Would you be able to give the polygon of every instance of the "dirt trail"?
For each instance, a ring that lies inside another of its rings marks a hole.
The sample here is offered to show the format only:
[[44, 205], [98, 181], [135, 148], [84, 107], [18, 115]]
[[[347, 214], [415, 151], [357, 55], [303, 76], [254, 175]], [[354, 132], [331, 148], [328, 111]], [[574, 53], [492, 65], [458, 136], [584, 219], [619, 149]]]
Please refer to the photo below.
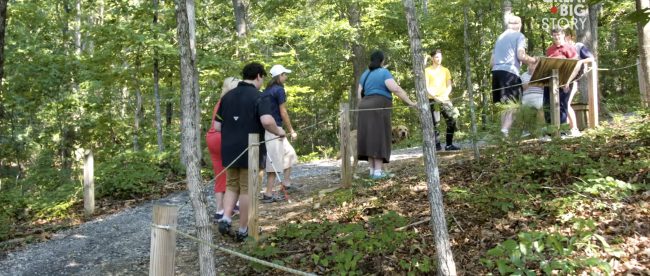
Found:
[[[96, 219], [74, 228], [55, 233], [49, 241], [29, 245], [24, 248], [0, 256], [0, 275], [148, 275], [150, 239], [150, 229], [152, 206], [158, 203], [166, 203], [180, 205], [178, 222], [179, 230], [193, 235], [195, 234], [193, 213], [187, 192], [180, 192], [159, 200], [124, 210], [116, 214]], [[293, 172], [294, 182], [300, 186], [298, 191], [291, 194], [292, 202], [275, 203], [268, 205], [262, 204], [260, 208], [261, 224], [264, 230], [270, 230], [275, 223], [266, 220], [282, 217], [289, 219], [295, 212], [308, 206], [306, 201], [316, 191], [338, 186], [339, 163], [335, 160], [321, 160], [314, 162], [296, 165]], [[196, 260], [196, 243], [178, 236], [177, 245], [177, 275], [198, 275]], [[420, 147], [393, 151], [392, 161], [421, 157]], [[217, 233], [214, 240], [219, 244], [232, 247], [233, 243], [225, 242]], [[209, 194], [210, 212], [214, 212], [213, 194]], [[216, 253], [218, 264], [222, 263], [222, 253]], [[367, 167], [364, 161], [358, 169], [365, 171]]]

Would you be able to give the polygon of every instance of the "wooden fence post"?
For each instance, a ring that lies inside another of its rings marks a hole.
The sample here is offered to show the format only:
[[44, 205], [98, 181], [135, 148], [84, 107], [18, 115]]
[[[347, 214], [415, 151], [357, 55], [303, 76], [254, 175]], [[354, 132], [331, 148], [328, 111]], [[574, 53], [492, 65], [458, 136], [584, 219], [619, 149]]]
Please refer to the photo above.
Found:
[[255, 241], [259, 240], [258, 212], [259, 182], [259, 166], [259, 134], [250, 133], [249, 135], [248, 166], [248, 182], [249, 208], [249, 214], [248, 218], [241, 217], [240, 219], [248, 219], [248, 228], [249, 234]]
[[559, 136], [560, 120], [560, 114], [559, 95], [560, 91], [559, 90], [559, 69], [552, 69], [552, 76], [550, 94], [550, 108], [551, 126], [553, 130], [553, 136]]
[[352, 178], [351, 153], [350, 142], [350, 124], [349, 103], [341, 103], [340, 106], [341, 110], [340, 125], [340, 145], [341, 167], [341, 184], [343, 188], [348, 188], [351, 186]]
[[87, 150], [84, 155], [83, 176], [84, 205], [85, 216], [89, 216], [93, 214], [95, 209], [94, 181], [94, 160], [92, 150]]
[[153, 224], [151, 232], [150, 264], [149, 275], [156, 276], [160, 276], [175, 275], [176, 232], [162, 228], [164, 227], [168, 227], [175, 230], [177, 226], [177, 220], [179, 207], [174, 205], [155, 205], [153, 209]]
[[591, 63], [591, 70], [588, 75], [588, 107], [589, 105], [588, 114], [588, 128], [594, 128], [598, 127], [599, 123], [598, 89], [598, 66], [595, 61]]
[[639, 59], [637, 59], [637, 72], [639, 87], [642, 104], [642, 106], [647, 107], [645, 108], [650, 108], [650, 92], [646, 90], [648, 84], [646, 84], [644, 79], [643, 76], [643, 69], [642, 67]]

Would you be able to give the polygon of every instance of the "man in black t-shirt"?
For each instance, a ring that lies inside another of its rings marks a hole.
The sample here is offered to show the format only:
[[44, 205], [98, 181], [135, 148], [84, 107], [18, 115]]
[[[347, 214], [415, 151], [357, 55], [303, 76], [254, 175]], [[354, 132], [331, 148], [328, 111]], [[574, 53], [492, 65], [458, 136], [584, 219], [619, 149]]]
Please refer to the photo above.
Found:
[[[233, 163], [227, 170], [227, 188], [224, 200], [224, 215], [219, 221], [219, 231], [223, 234], [230, 233], [231, 219], [235, 203], [239, 198], [240, 210], [239, 230], [236, 234], [237, 241], [242, 241], [248, 236], [248, 214], [249, 200], [257, 200], [248, 198], [248, 154], [243, 154], [238, 160], [237, 158], [248, 146], [248, 133], [257, 133], [264, 137], [264, 129], [284, 139], [285, 131], [277, 126], [273, 117], [271, 104], [266, 97], [261, 97], [260, 89], [266, 72], [261, 64], [253, 62], [243, 67], [243, 81], [239, 83], [237, 87], [225, 95], [221, 100], [221, 104], [216, 117], [216, 130], [222, 132], [222, 161], [224, 168]], [[264, 155], [264, 143], [260, 148], [260, 161]]]

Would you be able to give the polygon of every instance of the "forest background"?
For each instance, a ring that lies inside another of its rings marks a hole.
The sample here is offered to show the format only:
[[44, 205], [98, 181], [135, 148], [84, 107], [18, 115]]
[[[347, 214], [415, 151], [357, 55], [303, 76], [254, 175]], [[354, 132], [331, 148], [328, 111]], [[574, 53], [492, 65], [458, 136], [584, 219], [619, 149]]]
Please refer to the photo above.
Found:
[[[17, 0], [8, 2], [4, 54], [4, 76], [0, 93], [0, 206], [0, 242], [15, 237], [26, 230], [19, 225], [26, 221], [43, 223], [78, 219], [80, 215], [70, 211], [82, 201], [82, 158], [91, 149], [95, 157], [96, 195], [99, 200], [118, 200], [143, 198], [164, 188], [165, 183], [184, 178], [184, 169], [180, 160], [180, 79], [174, 2], [161, 0], [93, 1], [68, 0], [50, 1]], [[266, 65], [281, 64], [292, 70], [287, 86], [289, 112], [300, 137], [293, 144], [303, 160], [335, 156], [338, 146], [338, 112], [340, 102], [356, 103], [350, 97], [372, 51], [378, 49], [387, 52], [389, 68], [402, 87], [413, 97], [415, 92], [406, 20], [402, 3], [396, 0], [356, 1], [334, 0], [307, 0], [225, 1], [196, 1], [196, 31], [201, 103], [201, 130], [205, 133], [224, 78], [239, 75], [243, 65], [251, 61], [259, 61]], [[416, 1], [424, 50], [443, 49], [443, 65], [450, 69], [454, 83], [452, 98], [461, 111], [460, 138], [469, 136], [469, 101], [476, 103], [480, 133], [488, 132], [499, 119], [491, 103], [489, 58], [495, 39], [503, 30], [503, 13], [501, 1], [447, 1], [443, 4]], [[618, 68], [636, 64], [638, 55], [634, 1], [577, 1], [598, 11], [595, 24], [596, 44], [589, 44], [596, 53], [601, 68]], [[601, 72], [600, 83], [604, 117], [611, 113], [624, 113], [641, 108], [636, 66], [626, 70]], [[529, 53], [540, 56], [551, 41], [550, 34], [542, 26], [544, 18], [560, 18], [546, 1], [512, 0], [513, 12], [522, 17]], [[417, 145], [419, 123], [414, 110], [395, 109], [393, 123], [408, 126]], [[467, 96], [465, 47], [469, 49], [469, 62], [475, 91], [473, 100]], [[207, 150], [203, 145], [203, 175], [206, 180], [212, 177]], [[468, 23], [468, 39], [463, 39], [465, 19]], [[469, 7], [468, 18], [463, 16], [463, 7]]]

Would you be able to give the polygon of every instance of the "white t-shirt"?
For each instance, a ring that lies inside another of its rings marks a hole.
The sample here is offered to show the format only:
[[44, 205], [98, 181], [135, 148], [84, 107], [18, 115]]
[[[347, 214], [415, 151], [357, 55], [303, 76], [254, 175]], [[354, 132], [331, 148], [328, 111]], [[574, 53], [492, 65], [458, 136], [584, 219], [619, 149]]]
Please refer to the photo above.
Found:
[[[541, 109], [543, 105], [543, 87], [531, 86], [529, 85], [527, 89], [523, 92], [522, 101], [522, 105], [530, 106], [537, 109]], [[527, 72], [521, 75], [522, 84], [523, 83], [529, 82], [532, 76]]]

